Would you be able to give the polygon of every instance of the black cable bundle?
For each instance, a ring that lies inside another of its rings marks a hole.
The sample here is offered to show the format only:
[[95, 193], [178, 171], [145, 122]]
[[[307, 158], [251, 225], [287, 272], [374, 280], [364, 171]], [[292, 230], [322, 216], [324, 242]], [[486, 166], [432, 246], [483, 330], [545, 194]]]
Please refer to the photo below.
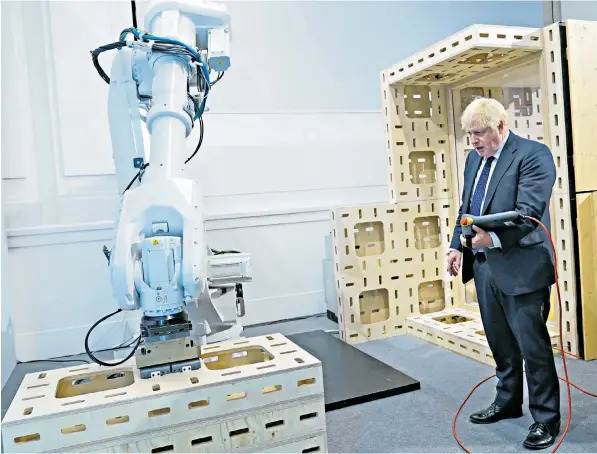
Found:
[[102, 68], [99, 62], [99, 55], [104, 52], [109, 50], [118, 49], [126, 46], [126, 43], [122, 41], [118, 41], [100, 47], [92, 51], [91, 52], [93, 63], [100, 76], [106, 83], [110, 84], [110, 79], [109, 77]]
[[134, 346], [131, 352], [123, 359], [114, 363], [108, 363], [101, 360], [94, 356], [89, 347], [89, 338], [92, 332], [100, 323], [118, 313], [122, 311], [122, 309], [119, 309], [103, 317], [93, 324], [86, 334], [84, 344], [85, 350], [90, 359], [94, 361], [96, 364], [108, 367], [120, 365], [124, 363], [133, 357], [140, 344], [142, 339], [141, 335], [139, 335], [135, 342]]

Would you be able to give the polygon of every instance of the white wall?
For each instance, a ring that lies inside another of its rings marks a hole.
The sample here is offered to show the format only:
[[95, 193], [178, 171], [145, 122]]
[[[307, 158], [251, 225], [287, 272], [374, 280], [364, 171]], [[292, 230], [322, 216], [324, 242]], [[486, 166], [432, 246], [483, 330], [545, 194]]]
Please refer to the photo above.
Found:
[[597, 21], [597, 2], [593, 1], [565, 1], [561, 3], [562, 20], [572, 19], [581, 20]]
[[[202, 183], [206, 206], [208, 239], [212, 248], [240, 249], [253, 254], [255, 282], [246, 286], [247, 311], [245, 325], [325, 312], [322, 266], [328, 225], [328, 208], [337, 205], [378, 202], [388, 199], [378, 76], [382, 68], [472, 23], [499, 23], [540, 27], [543, 7], [537, 2], [469, 2], [242, 2], [228, 2], [233, 19], [232, 69], [213, 90], [202, 152], [191, 164]], [[128, 1], [34, 2], [2, 2], [3, 113], [2, 118], [2, 196], [6, 204], [13, 317], [17, 356], [21, 361], [82, 352], [84, 335], [93, 322], [114, 309], [102, 245], [108, 244], [118, 209], [106, 113], [107, 87], [94, 70], [88, 51], [116, 39], [120, 30], [132, 24]], [[115, 345], [130, 335], [118, 319], [98, 333], [95, 348]], [[110, 57], [102, 54], [101, 63], [108, 70]], [[194, 147], [197, 135], [189, 137], [189, 153]]]
[[551, 0], [544, 2], [544, 21], [545, 25], [551, 24], [560, 21], [564, 21], [570, 19], [595, 21], [597, 18], [597, 2], [593, 0]]
[[14, 333], [11, 310], [11, 298], [8, 268], [8, 249], [5, 228], [5, 224], [2, 220], [1, 225], [1, 245], [2, 249], [1, 272], [1, 299], [2, 303], [1, 308], [1, 367], [1, 387], [3, 388], [15, 367], [16, 363], [16, 359]]

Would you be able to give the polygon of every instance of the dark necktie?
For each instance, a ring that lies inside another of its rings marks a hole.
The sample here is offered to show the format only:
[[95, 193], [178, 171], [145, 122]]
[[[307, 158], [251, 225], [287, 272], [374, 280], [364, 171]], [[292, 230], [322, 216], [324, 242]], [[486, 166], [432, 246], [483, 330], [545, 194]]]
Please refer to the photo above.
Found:
[[470, 214], [478, 217], [481, 213], [482, 204], [486, 189], [489, 178], [490, 171], [492, 163], [495, 158], [493, 157], [486, 158], [487, 159], [478, 182], [475, 188], [473, 196], [470, 205]]

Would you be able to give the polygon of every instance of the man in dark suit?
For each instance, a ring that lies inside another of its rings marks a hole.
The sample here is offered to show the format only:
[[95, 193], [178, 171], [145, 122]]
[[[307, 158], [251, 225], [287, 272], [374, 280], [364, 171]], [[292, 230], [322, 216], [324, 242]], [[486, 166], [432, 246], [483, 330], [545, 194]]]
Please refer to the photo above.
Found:
[[535, 422], [523, 444], [527, 449], [543, 449], [552, 445], [560, 430], [560, 403], [559, 384], [550, 340], [546, 325], [550, 307], [550, 286], [555, 283], [553, 256], [548, 238], [542, 228], [531, 221], [526, 221], [511, 229], [493, 232], [487, 232], [475, 227], [476, 235], [472, 242], [472, 249], [466, 248], [459, 221], [462, 214], [483, 215], [514, 210], [540, 220], [549, 229], [549, 203], [556, 175], [553, 157], [549, 149], [541, 143], [523, 138], [508, 130], [507, 112], [500, 103], [492, 99], [478, 98], [468, 105], [462, 116], [462, 126], [469, 136], [474, 149], [466, 156], [462, 200], [447, 260], [447, 271], [455, 277], [461, 270], [464, 284], [474, 278], [482, 321], [488, 342], [496, 363], [497, 386], [495, 399], [489, 407], [469, 416], [472, 423], [485, 424], [522, 416], [523, 390], [523, 359], [528, 386], [530, 412]]

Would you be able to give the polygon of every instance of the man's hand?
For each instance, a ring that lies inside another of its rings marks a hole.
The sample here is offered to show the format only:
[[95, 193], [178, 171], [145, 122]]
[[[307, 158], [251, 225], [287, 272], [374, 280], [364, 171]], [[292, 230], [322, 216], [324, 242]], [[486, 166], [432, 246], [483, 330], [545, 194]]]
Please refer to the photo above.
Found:
[[461, 266], [461, 261], [462, 253], [457, 250], [453, 250], [448, 254], [447, 259], [447, 269], [448, 273], [452, 276], [457, 276]]
[[[476, 234], [472, 239], [472, 249], [478, 249], [492, 247], [494, 246], [493, 239], [488, 233], [477, 226], [473, 225], [472, 227]], [[463, 247], [466, 247], [466, 241], [464, 237], [465, 236], [461, 236], [461, 243]]]

